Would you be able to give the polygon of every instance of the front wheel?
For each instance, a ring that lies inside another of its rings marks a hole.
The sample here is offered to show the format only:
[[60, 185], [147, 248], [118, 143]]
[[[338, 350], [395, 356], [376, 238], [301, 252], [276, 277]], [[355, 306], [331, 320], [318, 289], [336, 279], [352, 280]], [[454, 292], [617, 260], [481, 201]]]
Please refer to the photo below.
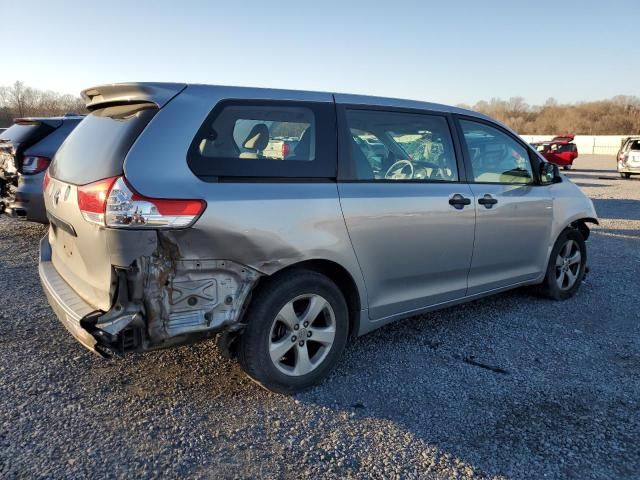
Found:
[[238, 349], [238, 361], [245, 372], [254, 380], [266, 389], [279, 393], [294, 393], [318, 383], [334, 368], [346, 344], [349, 330], [348, 309], [342, 293], [332, 281], [323, 275], [310, 271], [296, 271], [269, 279], [256, 293], [247, 312], [247, 325], [239, 340]]
[[572, 229], [567, 229], [560, 234], [555, 244], [550, 257], [545, 278], [541, 286], [543, 294], [551, 299], [558, 300], [564, 300], [573, 296], [578, 289], [584, 277], [587, 258], [586, 244], [582, 235], [578, 230]]
[[566, 165], [564, 166], [563, 167], [564, 170], [569, 170], [571, 169], [571, 165]]

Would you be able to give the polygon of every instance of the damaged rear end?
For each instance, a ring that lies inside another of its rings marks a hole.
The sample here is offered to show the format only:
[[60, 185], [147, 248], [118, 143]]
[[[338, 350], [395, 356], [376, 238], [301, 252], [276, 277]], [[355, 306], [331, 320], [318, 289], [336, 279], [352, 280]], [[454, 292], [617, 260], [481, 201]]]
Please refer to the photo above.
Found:
[[39, 270], [43, 287], [56, 314], [73, 336], [89, 349], [105, 355], [151, 350], [192, 342], [226, 330], [238, 329], [246, 300], [260, 274], [255, 270], [230, 260], [202, 258], [188, 255], [190, 233], [207, 207], [203, 199], [145, 195], [126, 176], [125, 159], [140, 135], [169, 102], [186, 88], [178, 84], [123, 84], [90, 89], [82, 93], [91, 113], [70, 135], [57, 153], [45, 179], [45, 201], [50, 228], [41, 245]]
[[40, 157], [25, 157], [25, 152], [28, 148], [44, 138], [63, 124], [60, 119], [54, 118], [15, 118], [15, 123], [0, 135], [0, 214], [10, 210], [11, 205], [16, 201], [16, 194], [19, 183], [20, 174], [30, 169], [30, 173], [38, 173], [48, 166], [48, 159]]

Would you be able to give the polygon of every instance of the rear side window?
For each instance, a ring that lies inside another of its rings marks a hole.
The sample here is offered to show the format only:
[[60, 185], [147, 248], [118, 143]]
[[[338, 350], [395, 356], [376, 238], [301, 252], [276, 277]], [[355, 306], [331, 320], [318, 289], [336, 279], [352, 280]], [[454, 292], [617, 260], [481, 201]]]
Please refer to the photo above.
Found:
[[157, 111], [156, 107], [149, 104], [134, 104], [107, 107], [94, 111], [79, 123], [59, 148], [49, 169], [50, 175], [58, 180], [77, 185], [83, 185], [102, 179], [122, 174], [124, 160], [129, 150], [139, 135]]
[[202, 156], [215, 159], [235, 158], [245, 160], [280, 160], [313, 161], [315, 156], [316, 130], [313, 112], [309, 108], [299, 107], [270, 107], [228, 106], [213, 121], [209, 135], [200, 141], [199, 151]]
[[298, 102], [227, 101], [216, 107], [201, 127], [189, 150], [188, 159], [189, 166], [196, 175], [203, 177], [317, 177], [328, 178], [335, 177], [337, 165], [335, 152], [336, 138], [333, 105]]

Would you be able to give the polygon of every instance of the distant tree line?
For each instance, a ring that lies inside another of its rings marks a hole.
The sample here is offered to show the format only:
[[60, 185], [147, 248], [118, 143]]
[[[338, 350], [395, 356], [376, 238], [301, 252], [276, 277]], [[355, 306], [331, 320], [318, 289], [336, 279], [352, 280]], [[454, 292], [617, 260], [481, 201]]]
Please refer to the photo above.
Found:
[[460, 105], [493, 117], [507, 125], [520, 134], [559, 134], [570, 133], [588, 135], [609, 135], [640, 134], [640, 97], [619, 95], [607, 100], [594, 101], [571, 104], [561, 104], [551, 97], [541, 106], [528, 105], [522, 97], [513, 97], [507, 100], [495, 99], [488, 101], [481, 101], [472, 106]]
[[[619, 95], [607, 100], [561, 104], [551, 97], [542, 105], [530, 105], [521, 97], [512, 97], [507, 100], [494, 98], [489, 101], [481, 101], [472, 106], [461, 104], [460, 106], [486, 114], [504, 123], [521, 134], [557, 134], [570, 133], [588, 135], [605, 135], [640, 134], [640, 97]], [[49, 90], [45, 91], [30, 87], [17, 80], [12, 86], [0, 86], [0, 127], [10, 126], [15, 118], [33, 116], [54, 116], [72, 112], [77, 113], [86, 113], [84, 103], [79, 96], [58, 93]], [[281, 135], [297, 133], [282, 130]]]
[[86, 113], [85, 105], [80, 97], [67, 94], [62, 94], [48, 90], [46, 91], [30, 87], [20, 81], [16, 81], [13, 85], [7, 86], [0, 86], [0, 127], [6, 127], [10, 126], [15, 118], [34, 116], [51, 116], [62, 115], [66, 113]]

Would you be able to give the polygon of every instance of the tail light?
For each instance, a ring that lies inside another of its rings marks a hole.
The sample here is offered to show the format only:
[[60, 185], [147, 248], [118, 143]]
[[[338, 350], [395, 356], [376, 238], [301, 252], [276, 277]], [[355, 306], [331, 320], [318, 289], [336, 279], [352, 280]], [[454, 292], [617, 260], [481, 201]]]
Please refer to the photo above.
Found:
[[107, 198], [112, 187], [119, 177], [111, 177], [78, 187], [77, 194], [78, 205], [85, 220], [100, 225], [104, 225], [105, 213]]
[[290, 151], [290, 146], [288, 143], [284, 142], [282, 144], [282, 158], [284, 159], [289, 155]]
[[620, 152], [618, 155], [618, 161], [623, 162], [625, 158], [625, 154], [624, 152]]
[[50, 159], [46, 157], [40, 156], [25, 156], [22, 161], [22, 173], [26, 175], [30, 175], [39, 173], [47, 169], [50, 163]]
[[45, 173], [43, 180], [43, 192], [47, 193], [46, 192], [47, 188], [50, 182], [51, 177], [50, 176], [48, 170]]
[[134, 191], [127, 183], [124, 177], [112, 177], [89, 184], [78, 188], [78, 204], [84, 218], [89, 222], [110, 227], [131, 228], [184, 228], [192, 225], [205, 209], [206, 203], [202, 200], [166, 199], [147, 198]]

